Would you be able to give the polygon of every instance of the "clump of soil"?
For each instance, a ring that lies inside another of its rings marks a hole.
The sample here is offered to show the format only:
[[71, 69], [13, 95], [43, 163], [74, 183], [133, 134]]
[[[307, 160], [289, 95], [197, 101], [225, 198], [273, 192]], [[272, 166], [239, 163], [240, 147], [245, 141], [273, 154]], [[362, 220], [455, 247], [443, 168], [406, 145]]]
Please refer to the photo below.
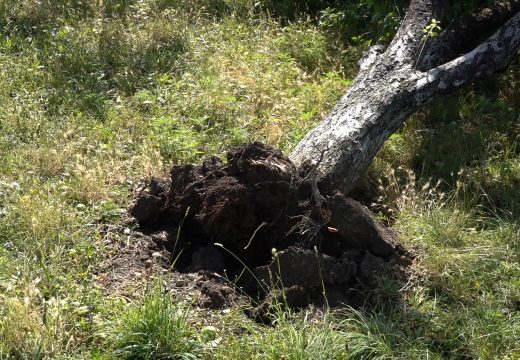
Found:
[[219, 274], [234, 280], [242, 290], [262, 303], [251, 315], [260, 318], [264, 315], [268, 300], [282, 296], [289, 306], [300, 307], [312, 303], [319, 303], [360, 305], [366, 302], [368, 293], [376, 287], [376, 279], [382, 274], [399, 277], [403, 266], [409, 264], [409, 258], [397, 243], [393, 232], [373, 217], [369, 210], [358, 202], [339, 193], [323, 182], [313, 166], [307, 165], [298, 168], [279, 151], [257, 142], [228, 150], [226, 163], [215, 157], [207, 159], [200, 165], [173, 166], [169, 180], [152, 179], [139, 194], [130, 212], [137, 221], [142, 232], [151, 236], [158, 245], [169, 252], [175, 268], [182, 272], [206, 271]]

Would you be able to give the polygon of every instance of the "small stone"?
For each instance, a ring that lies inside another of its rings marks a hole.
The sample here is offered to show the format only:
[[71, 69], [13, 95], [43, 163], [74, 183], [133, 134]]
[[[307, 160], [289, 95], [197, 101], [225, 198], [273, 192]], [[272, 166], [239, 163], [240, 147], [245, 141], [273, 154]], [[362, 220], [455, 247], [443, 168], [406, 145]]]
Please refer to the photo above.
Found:
[[176, 281], [175, 284], [176, 287], [185, 287], [187, 283], [185, 280], [181, 279], [180, 279]]
[[152, 260], [149, 259], [145, 261], [145, 268], [147, 269], [151, 268], [153, 264]]
[[227, 315], [228, 314], [231, 312], [231, 309], [223, 309], [222, 312], [223, 315]]
[[210, 342], [210, 346], [214, 348], [219, 347], [217, 346], [221, 343], [222, 339], [221, 337], [218, 338]]
[[161, 253], [159, 252], [153, 252], [152, 255], [153, 258], [161, 258], [163, 257]]
[[161, 232], [154, 233], [152, 236], [152, 240], [153, 240], [158, 243], [164, 242], [168, 241], [168, 237], [166, 232], [164, 231], [159, 231]]

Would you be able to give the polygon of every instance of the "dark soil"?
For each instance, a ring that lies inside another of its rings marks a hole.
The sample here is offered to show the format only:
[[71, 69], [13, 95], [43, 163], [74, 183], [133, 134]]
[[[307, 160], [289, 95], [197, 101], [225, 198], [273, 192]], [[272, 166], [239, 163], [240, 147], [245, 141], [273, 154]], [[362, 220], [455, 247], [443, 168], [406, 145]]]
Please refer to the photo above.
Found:
[[[374, 300], [379, 279], [383, 277], [395, 281], [403, 281], [406, 266], [410, 264], [410, 257], [396, 241], [396, 235], [373, 217], [370, 211], [360, 203], [342, 195], [323, 182], [312, 166], [306, 165], [298, 168], [279, 151], [257, 142], [229, 149], [226, 163], [215, 157], [205, 160], [200, 166], [192, 165], [173, 166], [169, 180], [152, 179], [138, 195], [130, 213], [138, 222], [140, 232], [150, 237], [159, 249], [166, 252], [175, 269], [184, 273], [205, 273], [231, 280], [239, 290], [247, 294], [260, 304], [250, 314], [261, 321], [271, 301], [277, 299], [292, 307], [302, 307], [311, 303], [332, 305], [343, 304], [358, 306]], [[229, 291], [209, 284], [203, 286], [210, 307], [224, 306]]]

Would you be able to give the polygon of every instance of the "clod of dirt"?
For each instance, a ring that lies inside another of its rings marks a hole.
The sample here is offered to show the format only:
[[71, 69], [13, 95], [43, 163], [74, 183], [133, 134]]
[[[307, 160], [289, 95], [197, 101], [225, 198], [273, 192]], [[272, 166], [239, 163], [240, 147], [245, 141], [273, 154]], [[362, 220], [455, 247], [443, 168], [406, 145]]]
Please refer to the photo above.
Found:
[[290, 287], [296, 285], [301, 287], [308, 292], [318, 289], [323, 285], [346, 285], [356, 273], [356, 264], [346, 258], [336, 258], [311, 250], [290, 247], [286, 250], [283, 250], [276, 254], [273, 260], [269, 265], [258, 267], [254, 271], [256, 276], [263, 285], [267, 287], [274, 284], [280, 287]]
[[309, 294], [302, 287], [295, 285], [286, 287], [281, 290], [277, 289], [271, 291], [257, 307], [247, 310], [248, 316], [261, 323], [268, 324], [272, 321], [271, 316], [275, 312], [271, 311], [274, 306], [281, 304], [289, 308], [302, 308], [306, 306], [311, 302]]
[[388, 228], [384, 226], [374, 218], [369, 210], [358, 202], [350, 198], [345, 197], [338, 192], [328, 198], [327, 202], [331, 215], [331, 222], [334, 223], [342, 240], [337, 245], [340, 249], [340, 253], [353, 248], [368, 250], [380, 257], [386, 257], [392, 254], [394, 250], [395, 234]]
[[153, 223], [157, 218], [161, 212], [166, 200], [165, 197], [160, 196], [160, 194], [168, 190], [168, 184], [160, 181], [157, 179], [152, 179], [144, 190], [142, 191], [131, 209], [130, 213], [140, 224]]
[[227, 303], [228, 298], [233, 295], [233, 291], [230, 287], [224, 286], [220, 284], [212, 282], [203, 283], [200, 289], [201, 293], [201, 296], [198, 301], [198, 305], [205, 308], [216, 309], [220, 309], [224, 308]]
[[[358, 202], [337, 192], [328, 190], [312, 166], [306, 165], [298, 168], [279, 151], [257, 142], [230, 149], [225, 162], [213, 156], [198, 166], [192, 164], [172, 167], [170, 181], [152, 180], [148, 186], [140, 192], [130, 212], [138, 222], [141, 230], [149, 235], [171, 253], [171, 259], [178, 259], [174, 266], [181, 271], [208, 271], [222, 274], [229, 278], [237, 277], [238, 286], [264, 301], [254, 316], [262, 317], [265, 301], [280, 298], [276, 291], [291, 291], [282, 298], [291, 306], [304, 306], [310, 302], [324, 302], [323, 293], [329, 292], [337, 302], [354, 303], [359, 300], [353, 293], [373, 288], [384, 268], [387, 276], [400, 271], [402, 262], [395, 259], [406, 259], [401, 247], [396, 244], [396, 235], [373, 217], [369, 210]], [[207, 297], [216, 307], [220, 302], [218, 292], [207, 291]]]

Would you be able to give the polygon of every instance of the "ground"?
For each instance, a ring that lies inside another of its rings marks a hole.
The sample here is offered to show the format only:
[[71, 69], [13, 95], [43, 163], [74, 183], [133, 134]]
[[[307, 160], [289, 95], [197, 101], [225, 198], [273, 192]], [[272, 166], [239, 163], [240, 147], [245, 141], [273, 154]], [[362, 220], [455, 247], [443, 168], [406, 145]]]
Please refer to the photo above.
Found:
[[[172, 167], [170, 180], [152, 179], [139, 193], [129, 212], [140, 225], [110, 263], [114, 270], [108, 281], [121, 285], [153, 271], [157, 264], [161, 270], [174, 270], [173, 283], [184, 282], [185, 273], [206, 275], [208, 283], [199, 278], [189, 277], [189, 283], [196, 283], [204, 299], [198, 302], [213, 309], [228, 306], [241, 294], [255, 305], [249, 314], [261, 321], [272, 302], [280, 291], [286, 306], [302, 309], [311, 303], [321, 306], [368, 306], [372, 303], [384, 303], [384, 299], [372, 297], [379, 278], [383, 276], [403, 284], [407, 282], [407, 265], [411, 265], [413, 258], [398, 242], [397, 235], [373, 217], [368, 209], [358, 202], [344, 196], [320, 181], [312, 166], [297, 168], [282, 152], [256, 142], [229, 149], [226, 163], [215, 157], [204, 160], [200, 166], [190, 164]], [[119, 274], [130, 274], [130, 280]]]
[[381, 306], [328, 308], [313, 304], [297, 311], [274, 305], [269, 313], [270, 326], [259, 324], [246, 316], [252, 307], [239, 296], [221, 310], [202, 307], [230, 299], [219, 278], [203, 273], [183, 273], [160, 270], [171, 259], [150, 235], [138, 238], [139, 225], [127, 219], [132, 203], [152, 178], [169, 178], [172, 167], [216, 156], [225, 159], [227, 147], [259, 140], [286, 153], [330, 110], [356, 74], [356, 63], [366, 46], [388, 42], [403, 10], [394, 8], [405, 2], [342, 2], [346, 7], [334, 10], [332, 2], [313, 2], [318, 8], [300, 17], [294, 8], [283, 9], [282, 2], [237, 0], [161, 1], [0, 1], [0, 245], [0, 359], [202, 358], [207, 359], [426, 359], [517, 359], [519, 352], [520, 245], [519, 66], [517, 59], [507, 71], [431, 105], [413, 116], [387, 143], [377, 156], [366, 178], [350, 196], [368, 207], [384, 225], [395, 231], [402, 246], [414, 253], [413, 278], [403, 284], [382, 276], [372, 293], [387, 300]]

